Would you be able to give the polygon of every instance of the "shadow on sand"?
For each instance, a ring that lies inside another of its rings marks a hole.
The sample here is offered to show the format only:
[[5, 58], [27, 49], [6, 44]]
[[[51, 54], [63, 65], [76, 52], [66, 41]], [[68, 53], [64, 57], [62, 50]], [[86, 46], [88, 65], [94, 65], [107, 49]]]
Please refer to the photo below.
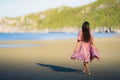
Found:
[[78, 70], [70, 68], [63, 67], [54, 65], [47, 64], [37, 63], [36, 64], [43, 67], [46, 67], [54, 71], [59, 72], [76, 72], [81, 73], [83, 71], [79, 70]]

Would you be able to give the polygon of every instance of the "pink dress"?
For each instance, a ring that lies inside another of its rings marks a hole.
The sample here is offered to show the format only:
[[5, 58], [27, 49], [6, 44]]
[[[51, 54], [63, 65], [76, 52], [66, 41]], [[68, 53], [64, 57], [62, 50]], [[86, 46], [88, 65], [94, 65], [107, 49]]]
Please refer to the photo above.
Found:
[[71, 59], [75, 60], [73, 59], [81, 60], [85, 62], [91, 62], [94, 58], [98, 58], [96, 59], [100, 60], [100, 55], [97, 48], [92, 44], [93, 42], [93, 36], [91, 32], [90, 33], [91, 37], [90, 42], [84, 42], [83, 39], [83, 35], [82, 37], [83, 34], [81, 30], [80, 30], [78, 34], [78, 40], [80, 40], [80, 46], [79, 46], [77, 51], [74, 51], [74, 52], [71, 57]]

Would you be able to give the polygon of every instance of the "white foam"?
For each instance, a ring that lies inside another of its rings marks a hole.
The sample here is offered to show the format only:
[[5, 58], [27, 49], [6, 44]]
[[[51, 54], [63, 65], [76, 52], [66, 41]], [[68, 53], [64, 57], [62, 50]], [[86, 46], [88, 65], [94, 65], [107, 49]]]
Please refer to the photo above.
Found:
[[0, 48], [12, 48], [19, 47], [23, 47], [36, 46], [42, 46], [39, 44], [0, 44]]

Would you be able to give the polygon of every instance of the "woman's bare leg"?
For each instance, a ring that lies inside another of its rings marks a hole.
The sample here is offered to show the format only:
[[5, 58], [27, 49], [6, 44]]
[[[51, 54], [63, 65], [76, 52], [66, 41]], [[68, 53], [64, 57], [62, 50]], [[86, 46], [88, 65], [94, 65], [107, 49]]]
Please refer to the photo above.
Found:
[[85, 66], [89, 76], [90, 74], [91, 76], [91, 73], [88, 66], [88, 62], [85, 62]]
[[86, 71], [85, 61], [84, 63], [83, 61], [83, 73], [87, 72]]

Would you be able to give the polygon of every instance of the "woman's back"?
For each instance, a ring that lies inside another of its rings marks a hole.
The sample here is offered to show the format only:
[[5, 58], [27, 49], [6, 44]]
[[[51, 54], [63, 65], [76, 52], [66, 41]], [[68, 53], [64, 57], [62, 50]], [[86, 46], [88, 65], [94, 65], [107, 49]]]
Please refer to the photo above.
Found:
[[89, 41], [85, 41], [84, 38], [82, 30], [81, 29], [78, 33], [78, 41], [87, 42], [93, 43], [93, 35], [91, 31], [90, 32], [90, 37]]

